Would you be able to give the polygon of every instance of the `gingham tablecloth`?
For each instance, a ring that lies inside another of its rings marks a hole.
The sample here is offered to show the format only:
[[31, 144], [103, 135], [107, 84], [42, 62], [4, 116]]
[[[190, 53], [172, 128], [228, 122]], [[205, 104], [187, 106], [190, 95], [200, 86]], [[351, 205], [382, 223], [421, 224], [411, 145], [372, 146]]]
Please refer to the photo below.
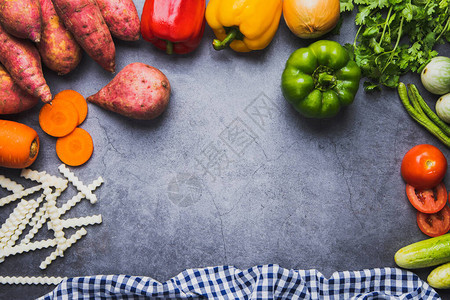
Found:
[[245, 270], [241, 270], [231, 266], [222, 266], [197, 269], [188, 269], [167, 281], [162, 283], [148, 277], [121, 275], [104, 275], [69, 278], [61, 282], [52, 292], [39, 298], [39, 300], [60, 299], [326, 299], [440, 299], [439, 295], [425, 282], [412, 272], [396, 268], [379, 268], [356, 271], [334, 272], [330, 278], [325, 278], [318, 270], [289, 270], [276, 265], [260, 265]]

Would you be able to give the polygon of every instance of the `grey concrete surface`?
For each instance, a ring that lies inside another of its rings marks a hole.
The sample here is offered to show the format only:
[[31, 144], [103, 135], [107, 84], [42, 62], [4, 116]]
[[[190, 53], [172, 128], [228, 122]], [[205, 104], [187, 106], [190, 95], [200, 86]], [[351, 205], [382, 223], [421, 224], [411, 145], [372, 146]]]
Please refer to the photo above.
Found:
[[[414, 145], [428, 143], [439, 147], [450, 160], [450, 153], [440, 142], [411, 119], [402, 106], [395, 90], [384, 89], [374, 93], [366, 93], [360, 88], [353, 105], [331, 120], [312, 120], [303, 118], [290, 107], [281, 94], [280, 79], [284, 64], [291, 52], [312, 42], [295, 37], [281, 20], [279, 29], [271, 45], [265, 50], [242, 54], [228, 50], [216, 53], [211, 46], [213, 32], [207, 26], [201, 46], [191, 55], [169, 56], [142, 40], [138, 42], [117, 42], [117, 72], [131, 62], [143, 62], [158, 68], [169, 77], [173, 91], [167, 111], [155, 121], [131, 120], [89, 104], [88, 118], [81, 126], [92, 135], [95, 149], [92, 158], [85, 165], [70, 169], [86, 184], [101, 176], [106, 181], [96, 192], [99, 201], [93, 206], [84, 200], [64, 217], [74, 217], [102, 214], [104, 223], [86, 228], [88, 234], [42, 272], [38, 265], [52, 250], [40, 250], [7, 258], [0, 266], [1, 276], [77, 276], [101, 274], [124, 274], [150, 276], [163, 282], [187, 268], [220, 265], [232, 265], [242, 268], [271, 263], [287, 268], [303, 269], [316, 268], [328, 276], [335, 271], [394, 266], [393, 254], [403, 246], [425, 238], [416, 225], [415, 211], [406, 198], [405, 185], [400, 175], [400, 165], [403, 155]], [[113, 78], [86, 55], [75, 72], [62, 77], [45, 68], [45, 75], [53, 94], [65, 89], [75, 89], [86, 97], [96, 92]], [[42, 142], [39, 157], [30, 168], [56, 175], [60, 164], [55, 152], [55, 139], [46, 135], [38, 126], [39, 105], [30, 111], [7, 118], [28, 124], [37, 130]], [[0, 285], [0, 299], [33, 299], [52, 290], [53, 286]], [[346, 14], [339, 35], [323, 37], [343, 43], [352, 42], [355, 34], [353, 15]], [[410, 74], [401, 79], [418, 85], [431, 106], [438, 97], [425, 93], [416, 74]], [[2, 168], [0, 173], [28, 186], [33, 184], [19, 177], [19, 171]], [[0, 222], [4, 221], [14, 208], [13, 204], [0, 208]], [[62, 203], [76, 193], [71, 185], [60, 199]], [[418, 270], [417, 274], [425, 279], [429, 270]], [[140, 14], [145, 1], [135, 1]], [[51, 236], [51, 232], [43, 231], [38, 237]], [[443, 54], [450, 54], [447, 48], [439, 47]], [[1, 189], [0, 196], [8, 194]], [[448, 175], [444, 183], [450, 184]]]

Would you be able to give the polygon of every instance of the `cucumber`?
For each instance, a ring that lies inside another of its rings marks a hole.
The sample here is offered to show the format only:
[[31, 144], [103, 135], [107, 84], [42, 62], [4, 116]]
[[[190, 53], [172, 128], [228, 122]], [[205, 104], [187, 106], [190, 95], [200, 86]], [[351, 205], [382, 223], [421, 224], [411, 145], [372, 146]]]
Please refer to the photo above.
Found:
[[446, 264], [440, 266], [431, 271], [431, 272], [427, 278], [427, 280], [428, 284], [434, 288], [439, 289], [450, 289], [450, 263], [446, 263]]
[[439, 265], [445, 263], [450, 262], [450, 233], [448, 233], [440, 236], [431, 238], [414, 243], [404, 247], [397, 251], [394, 257], [394, 259], [397, 265], [402, 268], [411, 269], [422, 268]]

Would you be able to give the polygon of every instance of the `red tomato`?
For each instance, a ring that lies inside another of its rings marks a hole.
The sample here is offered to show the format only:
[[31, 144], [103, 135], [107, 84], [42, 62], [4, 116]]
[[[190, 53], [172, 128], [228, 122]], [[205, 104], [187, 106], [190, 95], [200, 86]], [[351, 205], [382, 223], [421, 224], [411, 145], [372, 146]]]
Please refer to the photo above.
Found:
[[426, 144], [421, 144], [415, 146], [408, 151], [403, 158], [401, 165], [401, 174], [406, 183], [411, 185], [418, 189], [428, 189], [433, 188], [439, 184], [443, 179], [447, 170], [447, 161], [444, 155], [437, 147]]
[[426, 214], [421, 212], [417, 212], [417, 223], [421, 231], [425, 234], [431, 237], [434, 237], [442, 235], [446, 233], [450, 230], [450, 208], [446, 205], [443, 209], [436, 213], [432, 214]]
[[420, 212], [430, 214], [435, 213], [439, 211], [444, 207], [447, 202], [448, 196], [447, 191], [445, 186], [442, 182], [432, 189], [417, 189], [407, 183], [406, 188], [406, 192], [408, 199], [415, 208]]

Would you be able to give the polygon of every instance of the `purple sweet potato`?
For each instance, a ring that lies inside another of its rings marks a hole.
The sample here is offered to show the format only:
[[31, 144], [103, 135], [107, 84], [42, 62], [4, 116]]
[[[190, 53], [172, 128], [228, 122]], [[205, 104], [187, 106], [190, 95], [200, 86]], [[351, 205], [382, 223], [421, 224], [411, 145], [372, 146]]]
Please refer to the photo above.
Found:
[[74, 70], [81, 60], [82, 54], [82, 50], [70, 32], [65, 27], [65, 26], [57, 14], [51, 0], [39, 0], [41, 6], [42, 18], [42, 31], [41, 40], [37, 45], [43, 64], [60, 75], [64, 75]]
[[111, 72], [115, 72], [115, 46], [110, 32], [102, 16], [99, 8], [95, 0], [52, 0], [56, 11], [68, 30], [72, 33], [78, 43], [86, 52], [95, 61], [106, 70]]
[[130, 118], [137, 119], [147, 120], [156, 118], [164, 112], [168, 104], [171, 92], [171, 88], [168, 78], [159, 70], [146, 64], [137, 62], [129, 64], [118, 73], [108, 84], [95, 94], [87, 98], [88, 101], [106, 109], [112, 111]]
[[7, 114], [14, 114], [22, 112], [32, 108], [39, 102], [39, 98], [32, 95], [25, 91], [16, 84], [10, 75], [0, 63], [0, 115]]
[[140, 22], [136, 6], [132, 0], [96, 0], [103, 17], [113, 36], [119, 39], [127, 41], [135, 41], [139, 39], [140, 35]]
[[6, 31], [15, 37], [24, 38], [28, 38], [35, 42], [39, 42], [41, 35], [41, 12], [38, 0], [0, 0], [0, 22]]
[[23, 89], [32, 95], [39, 98], [44, 102], [49, 102], [52, 100], [52, 96], [43, 74], [40, 55], [39, 52], [32, 42], [24, 39], [17, 38], [9, 34], [0, 25], [0, 61], [17, 84]]

